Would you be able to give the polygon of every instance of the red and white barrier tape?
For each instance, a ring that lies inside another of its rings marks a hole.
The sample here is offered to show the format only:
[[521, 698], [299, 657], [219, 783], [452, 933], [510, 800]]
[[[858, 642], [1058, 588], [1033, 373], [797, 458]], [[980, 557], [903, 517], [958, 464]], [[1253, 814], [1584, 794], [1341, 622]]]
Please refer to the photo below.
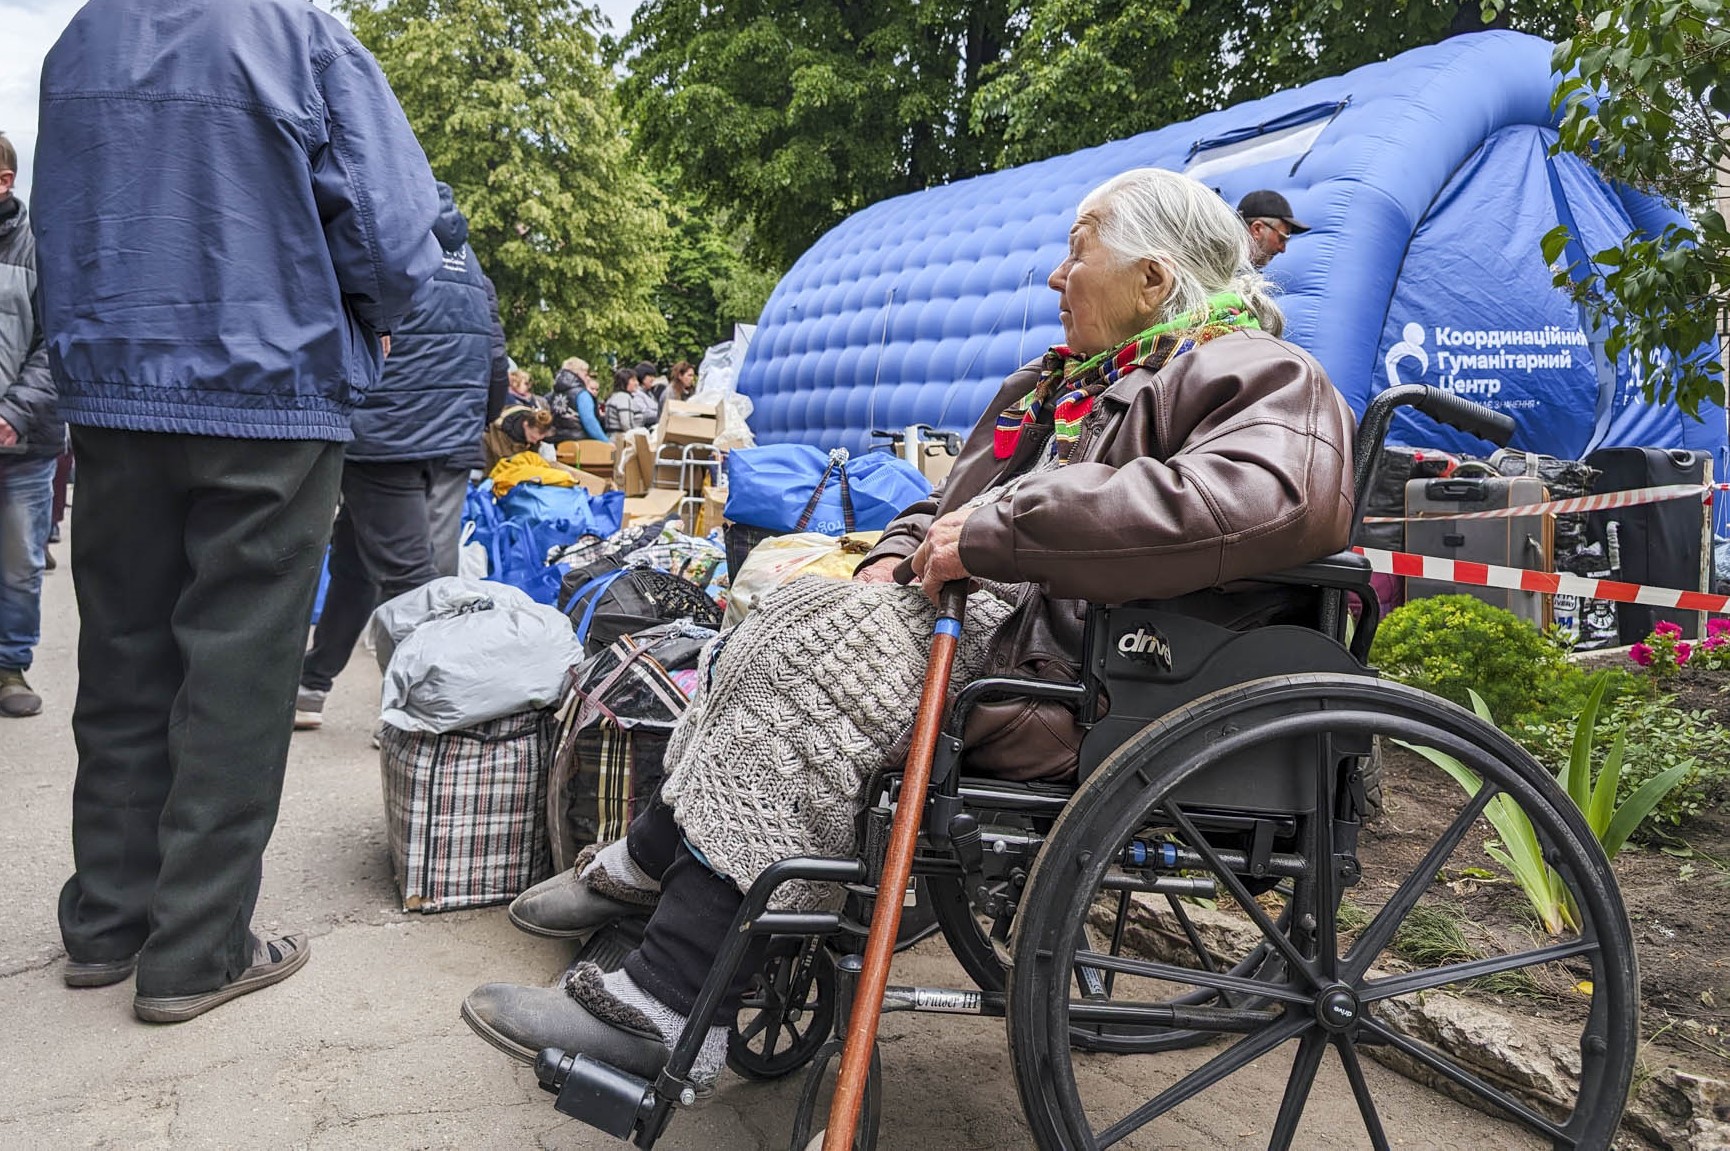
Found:
[[1618, 581], [1577, 576], [1567, 573], [1552, 573], [1360, 547], [1352, 549], [1366, 557], [1375, 572], [1469, 586], [1490, 587], [1518, 591], [1557, 594], [1683, 610], [1722, 613], [1730, 612], [1730, 596], [1645, 586]]
[[1523, 517], [1550, 514], [1558, 515], [1661, 502], [1692, 497], [1711, 504], [1714, 488], [1724, 488], [1728, 485], [1677, 484], [1606, 493], [1477, 512], [1430, 511], [1411, 516], [1365, 516], [1363, 523], [1396, 523], [1423, 520], [1469, 520]]

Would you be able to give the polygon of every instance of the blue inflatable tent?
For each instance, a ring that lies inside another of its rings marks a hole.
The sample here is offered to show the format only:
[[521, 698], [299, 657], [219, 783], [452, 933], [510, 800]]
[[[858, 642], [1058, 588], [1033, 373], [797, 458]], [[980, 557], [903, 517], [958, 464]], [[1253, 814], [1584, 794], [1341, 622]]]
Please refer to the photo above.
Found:
[[[1332, 78], [1137, 137], [877, 203], [837, 225], [801, 258], [774, 289], [741, 372], [740, 387], [757, 404], [752, 423], [760, 441], [867, 447], [870, 430], [923, 422], [963, 432], [974, 423], [1006, 374], [1061, 339], [1056, 300], [1045, 279], [1062, 257], [1076, 206], [1090, 189], [1121, 170], [1152, 165], [1188, 172], [1235, 203], [1249, 189], [1277, 188], [1313, 231], [1296, 238], [1266, 271], [1283, 290], [1288, 337], [1316, 355], [1357, 411], [1391, 382], [1426, 382], [1512, 413], [1520, 424], [1514, 446], [1575, 459], [1600, 446], [1684, 447], [1711, 452], [1725, 477], [1725, 411], [1702, 407], [1702, 423], [1640, 400], [1636, 368], [1608, 363], [1574, 302], [1553, 287], [1539, 241], [1560, 219], [1576, 226], [1588, 253], [1613, 245], [1635, 227], [1655, 231], [1677, 216], [1665, 204], [1602, 180], [1578, 157], [1546, 155], [1552, 142], [1550, 44], [1518, 33], [1489, 32], [1452, 39]], [[1395, 442], [1481, 452], [1489, 445], [1402, 415]]]

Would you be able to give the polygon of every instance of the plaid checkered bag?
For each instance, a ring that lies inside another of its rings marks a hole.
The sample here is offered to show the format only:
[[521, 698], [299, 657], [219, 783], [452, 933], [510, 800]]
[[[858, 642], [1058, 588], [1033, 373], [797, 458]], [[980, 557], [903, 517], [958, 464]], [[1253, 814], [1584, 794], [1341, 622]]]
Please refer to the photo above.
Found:
[[404, 731], [386, 724], [381, 733], [381, 762], [391, 864], [403, 897], [403, 909], [429, 913], [508, 902], [523, 890], [551, 874], [545, 813], [549, 753], [557, 727], [557, 712], [548, 708], [511, 715], [466, 729], [436, 734]]
[[547, 792], [547, 823], [554, 869], [568, 867], [585, 845], [622, 838], [631, 819], [648, 804], [661, 782], [665, 749], [672, 730], [686, 706], [686, 694], [668, 669], [690, 663], [711, 630], [675, 623], [625, 636], [571, 671]]

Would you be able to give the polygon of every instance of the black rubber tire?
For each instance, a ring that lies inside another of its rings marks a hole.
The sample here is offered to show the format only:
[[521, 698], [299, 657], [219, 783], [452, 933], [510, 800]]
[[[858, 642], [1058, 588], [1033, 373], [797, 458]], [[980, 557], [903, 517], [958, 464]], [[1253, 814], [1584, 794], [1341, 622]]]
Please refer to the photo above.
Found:
[[[823, 1133], [834, 1092], [829, 1071], [832, 1064], [838, 1076], [844, 1042], [832, 1039], [817, 1051], [815, 1061], [810, 1066], [797, 1105], [789, 1143], [790, 1151], [808, 1151], [814, 1140]], [[881, 1091], [882, 1077], [880, 1048], [874, 1044], [853, 1145], [853, 1151], [875, 1151], [881, 1122]]]
[[922, 881], [938, 926], [952, 952], [967, 974], [982, 991], [1002, 993], [1006, 988], [1008, 969], [975, 913], [966, 893], [964, 880], [957, 876], [928, 876]]
[[[1577, 904], [1582, 925], [1576, 962], [1590, 962], [1594, 993], [1581, 1036], [1582, 1068], [1579, 1096], [1563, 1128], [1576, 1146], [1607, 1147], [1614, 1136], [1632, 1076], [1638, 1037], [1638, 980], [1631, 931], [1607, 862], [1580, 814], [1547, 771], [1501, 732], [1448, 702], [1399, 685], [1355, 676], [1326, 674], [1266, 678], [1213, 693], [1152, 723], [1110, 757], [1085, 783], [1052, 829], [1033, 870], [1015, 927], [1014, 952], [1019, 958], [1010, 980], [1006, 1019], [1012, 1063], [1026, 1118], [1041, 1149], [1083, 1151], [1100, 1145], [1078, 1087], [1070, 1041], [1069, 998], [1078, 927], [1120, 847], [1160, 809], [1174, 821], [1165, 799], [1182, 781], [1266, 740], [1330, 731], [1377, 732], [1447, 751], [1519, 805], [1533, 821], [1550, 860]], [[1339, 956], [1336, 942], [1331, 960], [1315, 958], [1316, 979], [1292, 980], [1286, 991], [1297, 999], [1274, 1021], [1222, 1053], [1223, 1065], [1200, 1068], [1166, 1088], [1171, 1094], [1119, 1121], [1143, 1123], [1186, 1100], [1193, 1083], [1216, 1083], [1235, 1056], [1268, 1058], [1293, 1038], [1305, 1037], [1300, 1051], [1330, 1043], [1355, 1062], [1359, 1029], [1381, 1027], [1367, 1007], [1394, 993], [1346, 970], [1356, 955]], [[1352, 991], [1343, 1029], [1322, 1027], [1322, 1004], [1336, 1005], [1341, 986]], [[1476, 802], [1465, 804], [1436, 844], [1461, 842]], [[1421, 897], [1429, 882], [1422, 862], [1413, 869], [1407, 909]], [[1305, 820], [1312, 836], [1332, 835], [1332, 811]], [[1403, 911], [1371, 925], [1391, 935]], [[1300, 884], [1330, 884], [1314, 868]], [[1373, 1102], [1363, 1118], [1366, 1128], [1376, 1125]], [[1230, 1085], [1209, 1099], [1232, 1098]], [[1294, 1122], [1308, 1097], [1298, 1095]], [[1305, 1129], [1312, 1144], [1321, 1133]]]
[[[772, 989], [767, 996], [756, 981], [746, 993], [745, 1004], [730, 1022], [726, 1064], [744, 1078], [762, 1081], [778, 1080], [807, 1065], [831, 1036], [836, 1005], [836, 975], [833, 962], [821, 938], [806, 939], [775, 939], [759, 977]], [[759, 1052], [751, 1045], [755, 1037], [742, 1034], [754, 1025], [761, 1025], [777, 1042], [784, 1030], [792, 1037], [786, 1048]], [[749, 1009], [754, 995], [764, 999], [749, 1023], [742, 1026], [740, 1021]], [[802, 961], [806, 970], [797, 970]]]

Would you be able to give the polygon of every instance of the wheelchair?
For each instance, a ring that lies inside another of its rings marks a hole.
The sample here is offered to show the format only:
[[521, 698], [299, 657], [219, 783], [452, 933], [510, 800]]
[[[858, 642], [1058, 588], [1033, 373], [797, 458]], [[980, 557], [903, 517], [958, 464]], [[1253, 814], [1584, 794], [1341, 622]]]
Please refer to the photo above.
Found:
[[[972, 988], [888, 987], [881, 1010], [1003, 1017], [1020, 1101], [1035, 1144], [1044, 1149], [1166, 1145], [1156, 1121], [1212, 1089], [1211, 1106], [1242, 1106], [1246, 1089], [1226, 1083], [1278, 1051], [1291, 1060], [1267, 1133], [1269, 1147], [1291, 1147], [1330, 1048], [1357, 1108], [1347, 1139], [1387, 1148], [1387, 1120], [1375, 1098], [1391, 1067], [1552, 1147], [1608, 1147], [1616, 1130], [1635, 1068], [1638, 981], [1631, 930], [1607, 862], [1579, 811], [1545, 769], [1498, 729], [1444, 700], [1378, 678], [1366, 660], [1380, 611], [1363, 557], [1347, 552], [1256, 579], [1301, 590], [1314, 618], [1231, 632], [1155, 602], [1090, 607], [1079, 683], [981, 678], [955, 692], [937, 743], [912, 871]], [[729, 1065], [751, 1079], [807, 1073], [789, 1146], [802, 1151], [821, 1122], [826, 1071], [841, 1048], [901, 774], [891, 770], [868, 790], [856, 858], [791, 858], [769, 867], [751, 887], [668, 1065], [653, 1083], [556, 1048], [542, 1052], [535, 1071], [561, 1112], [644, 1148], [653, 1147], [676, 1109], [696, 1102], [688, 1070], [752, 937], [770, 936], [766, 959], [732, 1024]], [[1430, 998], [1460, 988], [1528, 996], [1578, 1067], [1572, 1098], [1527, 1098], [1403, 1020]], [[1087, 727], [1074, 783], [1015, 783], [970, 775], [960, 733], [973, 706], [1004, 696], [1056, 700], [1075, 708]], [[1486, 816], [1501, 837], [1517, 809], [1554, 874], [1578, 930], [1556, 939], [1475, 922], [1460, 902], [1483, 877]], [[1358, 515], [1391, 417], [1403, 405], [1505, 444], [1512, 421], [1446, 392], [1413, 385], [1387, 390], [1366, 409], [1355, 452]], [[1366, 820], [1368, 782], [1388, 741], [1418, 749], [1415, 817]], [[1205, 1046], [1220, 1050], [1127, 1109], [1108, 1061]], [[768, 911], [772, 891], [793, 878], [843, 884], [849, 899], [840, 912]], [[883, 1108], [875, 1047], [853, 1148], [873, 1148]]]

